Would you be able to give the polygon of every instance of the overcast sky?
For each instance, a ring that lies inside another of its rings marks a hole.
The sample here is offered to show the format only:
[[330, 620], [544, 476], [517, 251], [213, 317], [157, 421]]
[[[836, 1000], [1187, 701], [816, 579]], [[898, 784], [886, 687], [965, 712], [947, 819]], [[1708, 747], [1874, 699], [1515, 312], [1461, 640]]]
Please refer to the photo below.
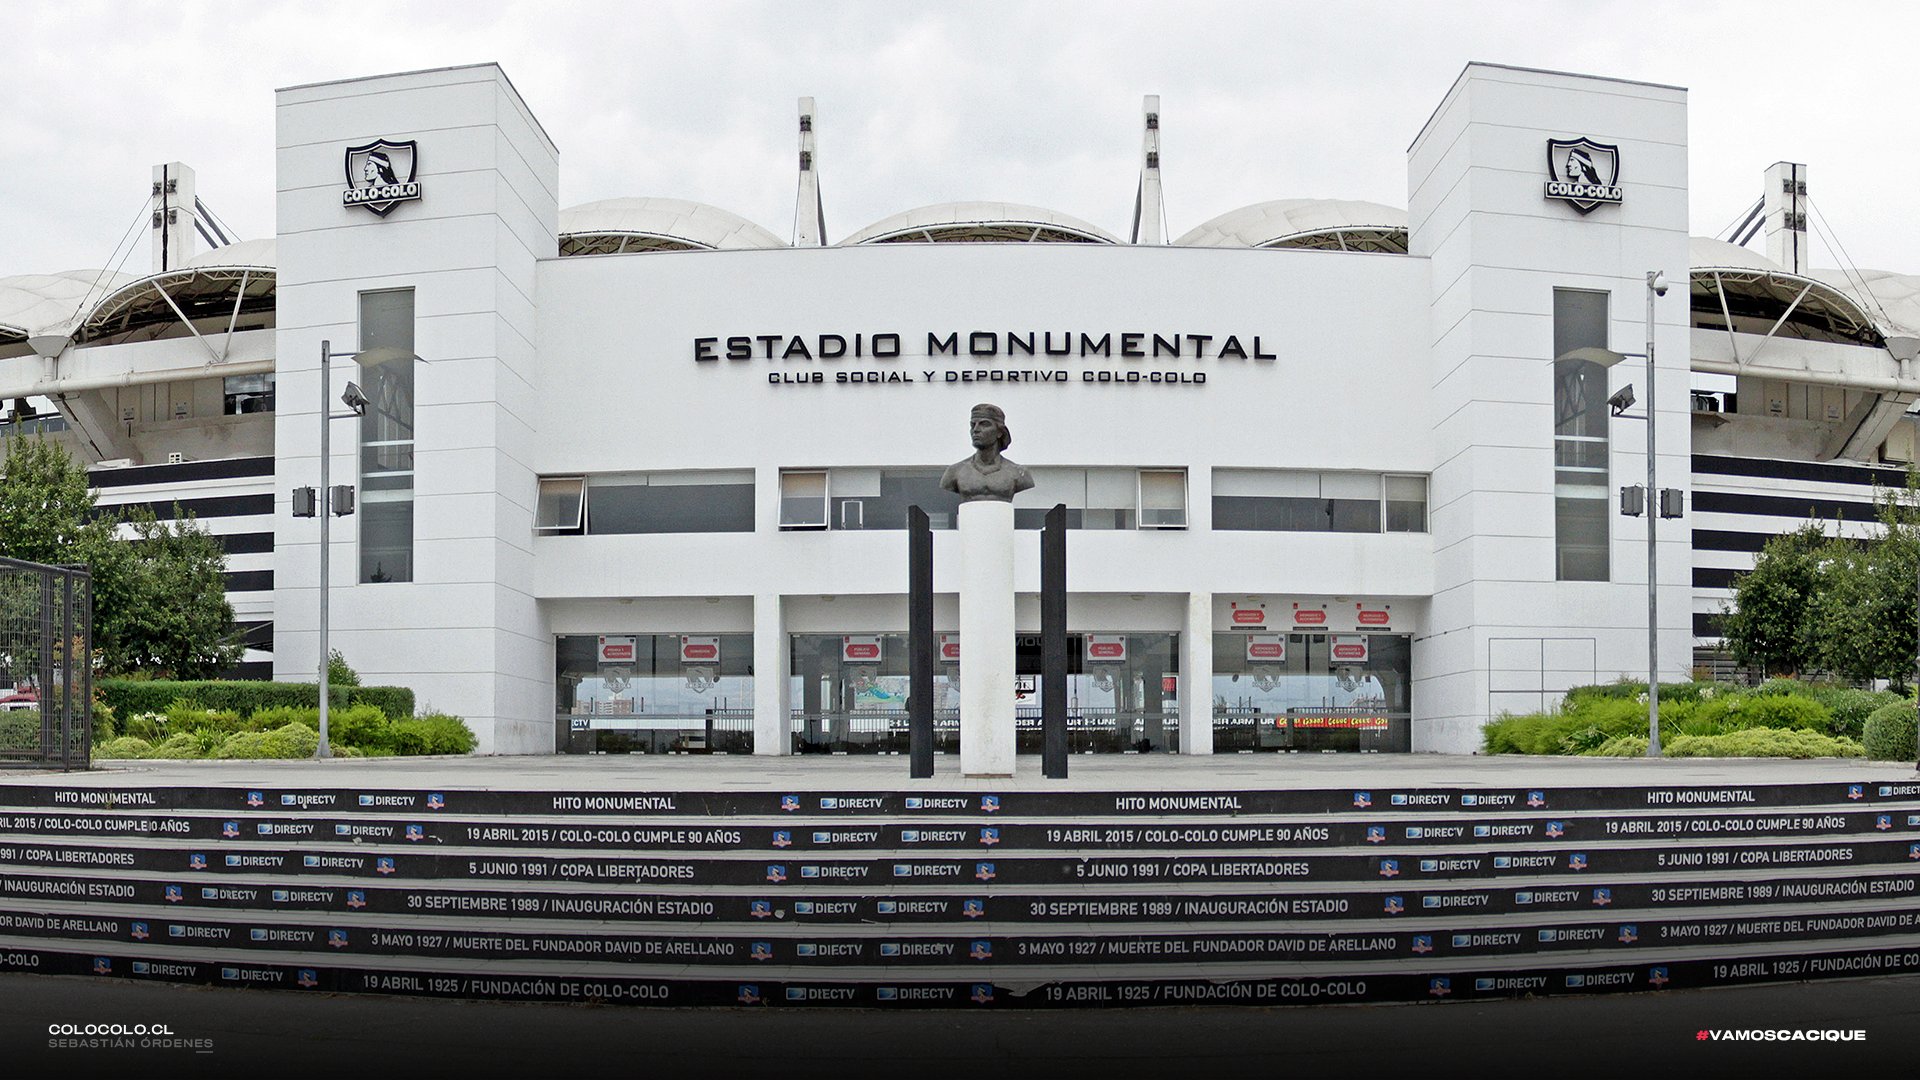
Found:
[[[94, 3], [5, 0], [0, 17], [9, 47], [0, 117], [0, 276], [104, 265], [144, 210], [152, 164], [179, 159], [198, 169], [200, 198], [245, 238], [273, 232], [273, 89], [305, 82], [497, 60], [561, 148], [561, 205], [623, 195], [667, 195], [718, 204], [789, 238], [794, 223], [795, 98], [815, 96], [829, 241], [910, 206], [965, 198], [1034, 203], [1083, 218], [1124, 237], [1130, 223], [1142, 94], [1161, 94], [1166, 214], [1172, 237], [1234, 207], [1282, 197], [1343, 197], [1406, 205], [1405, 149], [1465, 63], [1476, 60], [1672, 83], [1690, 88], [1692, 232], [1715, 235], [1759, 196], [1763, 168], [1782, 158], [1809, 164], [1813, 207], [1859, 266], [1920, 273], [1920, 121], [1914, 75], [1920, 44], [1915, 6], [1889, 3], [1522, 2], [1102, 3], [721, 2], [359, 3]], [[143, 273], [149, 260], [142, 228], [124, 268]], [[1816, 264], [1833, 265], [1816, 237]]]

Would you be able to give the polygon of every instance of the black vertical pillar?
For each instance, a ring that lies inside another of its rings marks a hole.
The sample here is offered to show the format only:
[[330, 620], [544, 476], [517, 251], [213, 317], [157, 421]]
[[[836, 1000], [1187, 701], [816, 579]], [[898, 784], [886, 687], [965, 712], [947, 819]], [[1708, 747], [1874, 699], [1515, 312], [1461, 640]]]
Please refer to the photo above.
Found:
[[909, 561], [909, 637], [910, 683], [908, 706], [910, 773], [911, 778], [931, 778], [934, 774], [934, 732], [933, 728], [935, 644], [933, 625], [933, 541], [929, 516], [917, 505], [908, 509]]
[[1043, 775], [1048, 778], [1066, 778], [1068, 774], [1067, 703], [1066, 506], [1059, 504], [1047, 512], [1041, 542], [1041, 592]]

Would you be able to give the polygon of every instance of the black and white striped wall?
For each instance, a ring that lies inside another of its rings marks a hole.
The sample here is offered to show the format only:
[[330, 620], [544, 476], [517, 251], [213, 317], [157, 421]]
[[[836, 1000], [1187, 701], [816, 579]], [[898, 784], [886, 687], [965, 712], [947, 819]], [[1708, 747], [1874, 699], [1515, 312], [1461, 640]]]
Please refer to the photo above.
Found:
[[1692, 469], [1693, 628], [1696, 650], [1717, 650], [1722, 643], [1721, 625], [1735, 576], [1752, 569], [1757, 554], [1769, 538], [1793, 530], [1810, 520], [1820, 523], [1826, 534], [1865, 536], [1876, 521], [1876, 487], [1904, 488], [1907, 472], [1897, 467], [1695, 454]]
[[226, 592], [247, 647], [241, 663], [228, 675], [238, 678], [272, 678], [273, 633], [273, 520], [274, 460], [270, 455], [89, 470], [89, 481], [98, 493], [97, 505], [102, 508], [123, 508], [145, 504], [163, 521], [189, 515], [220, 542], [226, 553]]

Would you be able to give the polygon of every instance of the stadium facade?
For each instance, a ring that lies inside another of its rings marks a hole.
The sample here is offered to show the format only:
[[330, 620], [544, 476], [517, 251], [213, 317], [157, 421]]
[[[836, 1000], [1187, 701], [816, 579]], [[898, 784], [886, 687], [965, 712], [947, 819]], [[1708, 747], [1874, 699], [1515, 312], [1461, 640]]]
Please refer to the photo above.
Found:
[[[1226, 212], [1174, 239], [1161, 233], [1158, 100], [1143, 108], [1136, 216], [1125, 238], [1050, 209], [982, 201], [909, 210], [829, 243], [812, 102], [798, 116], [799, 215], [787, 240], [714, 206], [646, 196], [559, 209], [560, 153], [497, 65], [479, 65], [286, 88], [277, 95], [277, 236], [232, 242], [178, 163], [154, 170], [151, 273], [94, 270], [0, 280], [0, 395], [16, 401], [8, 431], [48, 430], [89, 461], [103, 504], [179, 505], [223, 539], [251, 674], [311, 679], [320, 645], [317, 522], [293, 514], [296, 489], [318, 484], [320, 410], [338, 413], [349, 380], [365, 393], [365, 416], [334, 420], [331, 472], [359, 501], [333, 528], [330, 641], [371, 681], [413, 686], [422, 704], [467, 716], [491, 752], [894, 750], [905, 743], [907, 506], [934, 518], [941, 727], [949, 741], [960, 676], [953, 500], [938, 488], [976, 401], [1001, 405], [1037, 486], [1014, 502], [1022, 531], [1056, 503], [1069, 507], [1072, 739], [1080, 750], [1473, 750], [1488, 716], [1552, 701], [1564, 687], [1647, 670], [1646, 523], [1618, 513], [1618, 490], [1646, 477], [1644, 416], [1657, 427], [1657, 486], [1678, 491], [1685, 516], [1658, 521], [1659, 667], [1671, 679], [1716, 655], [1715, 613], [1763, 540], [1813, 515], [1870, 520], [1873, 484], [1900, 481], [1915, 455], [1917, 276], [1809, 269], [1806, 168], [1778, 164], [1735, 240], [1690, 235], [1686, 91], [1650, 83], [1470, 64], [1424, 121], [1409, 109], [1407, 209], [1332, 199], [1284, 199]], [[1019, 532], [1018, 624], [1038, 635], [1038, 532]], [[1658, 386], [1649, 394], [1642, 369], [1650, 272], [1672, 286], [1652, 304]], [[1038, 641], [1022, 637], [1017, 696], [1037, 705]], [[1607, 402], [1631, 384], [1638, 401], [1620, 416]], [[1611, 366], [1582, 347], [1635, 355]]]

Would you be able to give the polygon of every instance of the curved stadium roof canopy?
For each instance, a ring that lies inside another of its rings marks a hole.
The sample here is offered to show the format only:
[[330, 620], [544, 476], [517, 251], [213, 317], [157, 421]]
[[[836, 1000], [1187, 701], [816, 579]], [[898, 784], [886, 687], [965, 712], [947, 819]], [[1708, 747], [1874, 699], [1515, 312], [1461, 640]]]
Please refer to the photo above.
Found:
[[559, 211], [559, 254], [563, 256], [690, 250], [767, 249], [789, 246], [773, 233], [731, 212], [706, 204], [671, 198], [643, 197], [599, 200]]
[[859, 231], [839, 242], [839, 246], [896, 243], [1069, 243], [1116, 244], [1120, 241], [1097, 226], [1063, 213], [1029, 205], [998, 202], [953, 202], [920, 207], [890, 216]]
[[1260, 203], [1223, 213], [1174, 240], [1174, 246], [1203, 247], [1297, 248], [1401, 254], [1408, 251], [1408, 224], [1406, 211], [1366, 201], [1319, 199], [1287, 199]]

